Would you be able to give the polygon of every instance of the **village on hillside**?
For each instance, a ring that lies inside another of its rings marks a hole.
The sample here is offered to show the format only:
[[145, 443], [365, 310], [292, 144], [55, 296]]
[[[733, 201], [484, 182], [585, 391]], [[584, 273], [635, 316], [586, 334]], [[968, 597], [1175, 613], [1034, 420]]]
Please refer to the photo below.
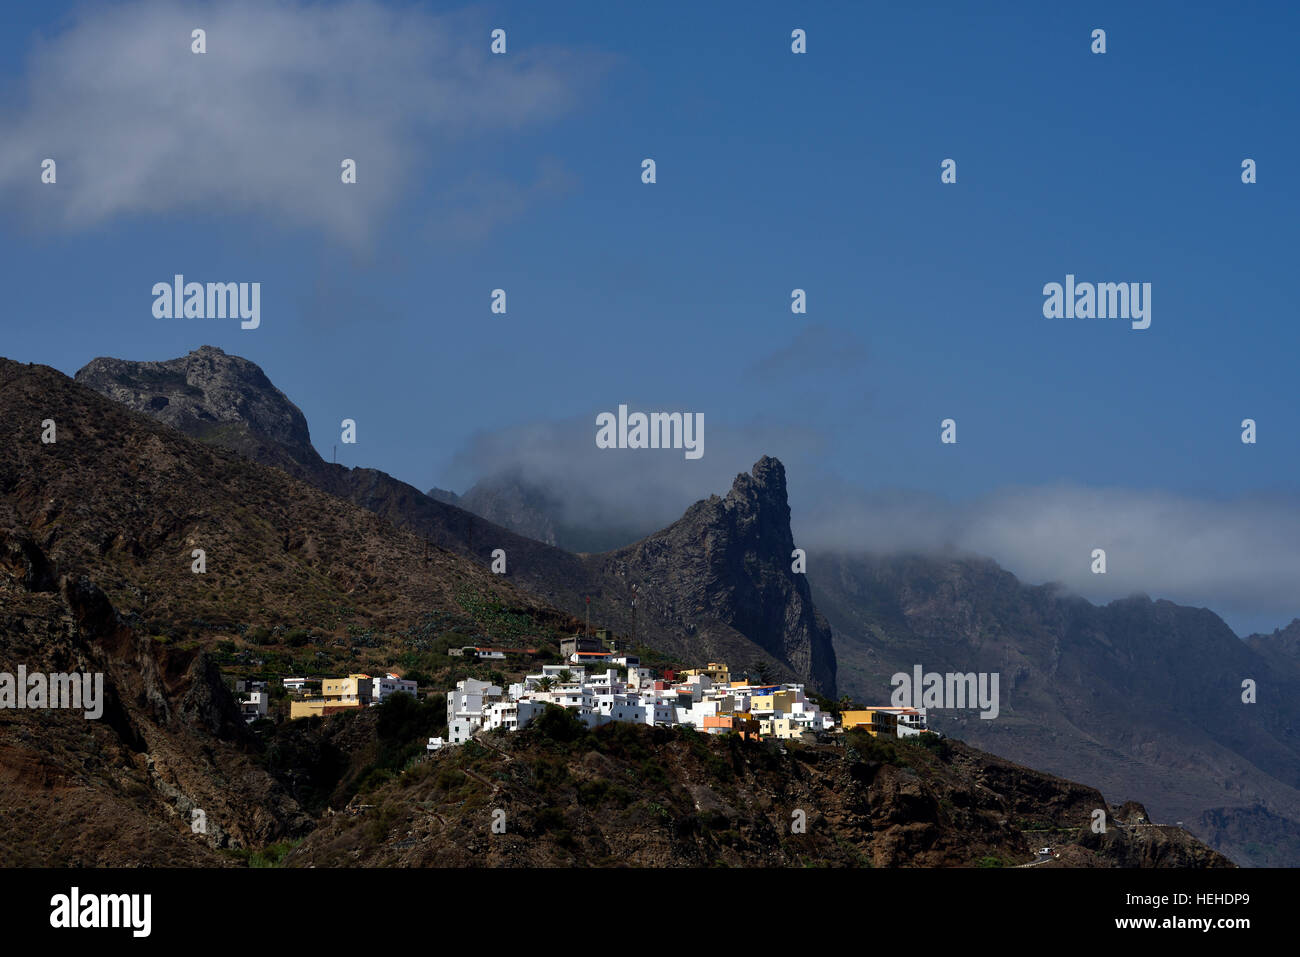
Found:
[[[598, 631], [595, 636], [577, 635], [560, 641], [561, 664], [540, 664], [540, 670], [512, 683], [466, 677], [446, 693], [447, 735], [428, 738], [428, 751], [463, 744], [481, 732], [521, 730], [551, 705], [566, 709], [590, 729], [613, 721], [664, 727], [687, 726], [706, 734], [812, 743], [836, 733], [859, 729], [874, 736], [905, 737], [936, 733], [927, 727], [925, 708], [876, 706], [841, 711], [837, 717], [807, 694], [802, 683], [757, 681], [747, 673], [734, 679], [726, 663], [711, 662], [697, 669], [652, 668], [642, 665], [640, 657], [626, 652], [607, 632]], [[315, 683], [300, 677], [282, 678], [283, 689], [290, 699], [289, 719], [322, 717], [380, 704], [397, 692], [417, 697], [417, 683], [390, 672], [376, 678], [362, 673], [319, 679], [319, 693], [308, 693]], [[234, 685], [242, 714], [249, 723], [268, 715], [268, 682], [242, 679]], [[534, 656], [536, 649], [467, 646], [448, 649], [447, 655], [493, 661], [510, 656]]]
[[[875, 736], [903, 737], [928, 733], [924, 708], [876, 707], [842, 712], [839, 722], [806, 696], [802, 683], [756, 684], [747, 679], [732, 681], [726, 664], [716, 663], [675, 674], [669, 669], [659, 678], [630, 655], [610, 659], [614, 666], [588, 674], [585, 665], [543, 665], [542, 670], [507, 688], [471, 678], [459, 681], [447, 701], [448, 739], [430, 738], [429, 750], [465, 743], [481, 731], [521, 729], [553, 704], [570, 710], [589, 728], [615, 721], [658, 726], [688, 726], [708, 734], [736, 734], [744, 738], [794, 740], [812, 744], [823, 734], [860, 728]], [[620, 678], [619, 668], [626, 668], [626, 679]]]

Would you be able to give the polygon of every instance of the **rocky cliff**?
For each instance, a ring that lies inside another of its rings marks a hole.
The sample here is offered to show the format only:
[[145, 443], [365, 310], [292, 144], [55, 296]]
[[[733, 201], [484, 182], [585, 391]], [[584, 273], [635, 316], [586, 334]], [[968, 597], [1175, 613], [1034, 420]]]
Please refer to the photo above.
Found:
[[784, 466], [776, 459], [763, 456], [748, 474], [740, 474], [725, 497], [714, 496], [691, 506], [678, 522], [627, 548], [590, 558], [591, 565], [605, 580], [621, 582], [626, 589], [636, 585], [640, 607], [659, 620], [704, 637], [727, 631], [739, 632], [798, 675], [812, 680], [824, 692], [832, 695], [836, 686], [836, 663], [829, 626], [814, 607], [806, 576], [792, 570], [794, 545]]

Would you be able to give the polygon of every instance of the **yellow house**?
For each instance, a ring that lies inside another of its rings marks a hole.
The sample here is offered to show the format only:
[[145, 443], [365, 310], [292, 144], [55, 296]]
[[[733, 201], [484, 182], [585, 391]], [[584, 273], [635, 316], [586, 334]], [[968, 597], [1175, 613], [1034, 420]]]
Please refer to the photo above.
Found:
[[814, 740], [816, 735], [788, 717], [774, 718], [760, 720], [760, 733], [765, 737], [771, 737], [786, 740]]
[[858, 728], [868, 730], [871, 723], [872, 710], [849, 710], [841, 712], [841, 729], [846, 731]]
[[[900, 720], [907, 729], [916, 729], [926, 731], [923, 718], [918, 722], [918, 713], [915, 709], [890, 706], [853, 711], [844, 711], [841, 715], [841, 730], [846, 731], [856, 729], [867, 731], [874, 736], [899, 737]], [[906, 733], [917, 733], [916, 730], [910, 730]]]
[[844, 711], [841, 716], [841, 728], [845, 731], [856, 729], [864, 730], [874, 736], [884, 735], [890, 737], [897, 737], [897, 713], [892, 711], [877, 709], [867, 709], [854, 711]]
[[770, 694], [754, 696], [751, 701], [751, 711], [763, 713], [788, 713], [792, 710], [796, 699], [795, 692], [791, 690], [784, 690]]
[[322, 697], [291, 701], [291, 719], [329, 714], [338, 709], [364, 707], [371, 703], [373, 686], [371, 677], [364, 674], [353, 674], [345, 678], [327, 678], [322, 681]]
[[716, 685], [727, 685], [731, 684], [728, 666], [724, 663], [709, 662], [705, 668], [699, 669], [691, 669], [680, 672], [680, 678], [684, 680], [693, 676], [700, 675], [708, 677]]

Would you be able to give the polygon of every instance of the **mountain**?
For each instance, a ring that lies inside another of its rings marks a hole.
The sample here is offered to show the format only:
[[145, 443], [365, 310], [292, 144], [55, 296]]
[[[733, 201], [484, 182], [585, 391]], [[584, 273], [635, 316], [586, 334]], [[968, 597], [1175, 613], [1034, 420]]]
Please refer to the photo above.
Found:
[[1300, 617], [1281, 629], [1276, 629], [1270, 635], [1254, 634], [1245, 639], [1246, 644], [1275, 668], [1300, 678]]
[[560, 504], [542, 490], [524, 483], [518, 474], [506, 474], [478, 482], [462, 496], [452, 503], [485, 519], [524, 536], [553, 546], [557, 545], [557, 523], [554, 517]]
[[[1188, 828], [1237, 861], [1262, 865], [1300, 864], [1300, 679], [1277, 662], [1291, 662], [1286, 635], [1242, 642], [1214, 612], [1136, 596], [1099, 607], [1052, 586], [1027, 586], [988, 559], [963, 556], [811, 554], [808, 574], [816, 604], [833, 626], [842, 690], [864, 702], [888, 699], [891, 675], [922, 665], [926, 671], [999, 673], [1002, 706], [996, 720], [983, 720], [974, 712], [934, 712], [934, 724], [985, 750], [1068, 777], [1093, 781], [1108, 793], [1141, 798], [1161, 820], [1186, 820]], [[1258, 683], [1258, 704], [1242, 703], [1244, 679]], [[1277, 651], [1273, 659], [1260, 652], [1264, 646]]]
[[[850, 733], [842, 745], [776, 746], [734, 738], [723, 740], [676, 729], [610, 724], [589, 733], [557, 721], [444, 751], [366, 796], [368, 811], [332, 817], [285, 857], [285, 866], [493, 866], [784, 867], [1017, 866], [1034, 862], [1036, 848], [1048, 843], [1058, 855], [1040, 866], [1222, 868], [1232, 864], [1178, 828], [1143, 826], [1147, 814], [1140, 805], [1108, 806], [1096, 790], [1030, 770], [951, 741], [907, 743]], [[503, 809], [505, 833], [490, 833], [485, 823], [491, 808]], [[1088, 824], [1097, 808], [1107, 810], [1107, 833], [1094, 834]], [[791, 820], [797, 810], [806, 814], [806, 832], [792, 834]]]
[[[753, 475], [741, 477], [726, 498], [696, 504], [680, 521], [644, 541], [612, 553], [577, 555], [516, 533], [446, 501], [439, 501], [380, 471], [325, 463], [313, 449], [304, 416], [254, 363], [207, 345], [183, 357], [165, 362], [136, 362], [97, 357], [77, 373], [76, 381], [141, 414], [166, 423], [195, 438], [280, 469], [323, 490], [369, 510], [449, 550], [488, 565], [495, 548], [506, 552], [507, 578], [554, 606], [630, 635], [635, 627], [637, 641], [688, 661], [721, 660], [769, 667], [773, 676], [805, 680], [824, 693], [834, 694], [834, 652], [826, 625], [817, 618], [804, 580], [790, 572], [792, 539], [783, 468], [759, 463]], [[644, 589], [633, 621], [632, 584]]]
[[458, 506], [506, 529], [571, 552], [590, 553], [615, 550], [634, 543], [657, 530], [652, 526], [626, 524], [621, 526], [573, 520], [558, 495], [532, 480], [518, 468], [504, 470], [477, 481], [463, 496], [436, 487], [425, 493], [431, 498]]
[[[836, 687], [836, 663], [830, 628], [814, 607], [806, 576], [791, 571], [793, 545], [784, 466], [774, 458], [762, 457], [749, 473], [738, 476], [726, 497], [713, 496], [690, 507], [680, 521], [631, 546], [587, 559], [603, 580], [638, 586], [638, 606], [664, 620], [680, 623], [693, 644], [736, 630], [830, 694]], [[620, 627], [626, 616], [611, 608], [608, 612]]]
[[286, 469], [298, 477], [319, 476], [325, 465], [311, 443], [307, 422], [300, 409], [275, 387], [257, 365], [239, 357], [229, 356], [217, 347], [204, 346], [184, 357], [164, 362], [139, 362], [102, 358], [93, 360], [76, 374], [76, 381], [135, 411], [143, 412], [184, 434], [240, 452], [249, 458]]
[[[467, 640], [535, 643], [550, 651], [577, 622], [479, 565], [292, 476], [133, 413], [47, 367], [0, 362], [0, 658], [6, 671], [91, 673], [103, 676], [103, 715], [88, 721], [82, 710], [0, 708], [0, 843], [7, 863], [40, 866], [239, 866], [255, 860], [307, 866], [379, 864], [737, 864], [1009, 865], [1029, 862], [1045, 827], [1059, 844], [1062, 862], [1079, 866], [1218, 867], [1229, 863], [1176, 828], [1134, 827], [1141, 808], [1110, 806], [1106, 836], [1087, 828], [1093, 810], [1108, 807], [1097, 790], [1022, 768], [951, 741], [897, 742], [853, 734], [842, 745], [781, 746], [624, 724], [585, 732], [563, 712], [529, 731], [443, 752], [422, 762], [427, 734], [445, 733], [445, 702], [436, 690], [422, 703], [400, 695], [389, 704], [320, 720], [243, 723], [226, 682], [233, 676], [377, 671], [406, 658], [427, 670], [426, 689], [446, 688], [456, 676], [490, 677], [489, 665], [447, 654]], [[645, 549], [668, 548], [682, 535], [703, 534], [702, 572], [714, 576], [742, 563], [719, 607], [748, 622], [766, 590], [801, 610], [790, 619], [804, 644], [820, 638], [804, 584], [776, 579], [761, 552], [790, 544], [768, 514], [784, 504], [784, 473], [766, 458], [725, 497], [702, 503]], [[484, 853], [487, 798], [510, 808], [509, 838]], [[801, 645], [780, 643], [760, 614], [750, 623], [757, 638], [795, 659]], [[808, 810], [809, 835], [787, 833], [790, 806]], [[646, 558], [648, 573], [670, 575], [661, 563]]]
[[437, 501], [453, 505], [458, 505], [460, 501], [460, 497], [454, 492], [436, 487], [429, 490], [425, 493], [428, 497]]
[[[555, 639], [577, 623], [471, 562], [287, 475], [133, 414], [52, 369], [0, 360], [0, 671], [101, 673], [106, 701], [101, 720], [86, 720], [82, 711], [0, 709], [0, 840], [7, 864], [231, 864], [225, 850], [299, 838], [314, 822], [287, 777], [273, 774], [261, 745], [239, 716], [219, 670], [245, 662], [276, 674], [379, 670], [408, 652], [434, 625], [452, 640], [482, 633], [481, 620], [519, 622], [528, 635]], [[191, 810], [206, 812], [207, 833], [191, 834]], [[44, 420], [54, 421], [54, 442], [43, 442]], [[204, 552], [205, 569], [195, 572], [195, 549]]]

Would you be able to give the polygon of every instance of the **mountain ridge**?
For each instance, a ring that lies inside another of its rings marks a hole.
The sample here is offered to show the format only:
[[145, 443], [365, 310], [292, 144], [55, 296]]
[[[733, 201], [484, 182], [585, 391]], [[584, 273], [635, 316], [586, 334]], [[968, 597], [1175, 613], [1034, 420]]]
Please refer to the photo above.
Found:
[[[708, 606], [683, 578], [660, 564], [639, 574], [638, 565], [651, 557], [634, 545], [615, 554], [576, 555], [512, 532], [454, 504], [437, 500], [379, 470], [326, 464], [311, 445], [302, 414], [251, 361], [206, 345], [183, 357], [162, 363], [139, 363], [99, 356], [77, 372], [76, 381], [140, 414], [165, 422], [191, 436], [283, 470], [335, 496], [350, 501], [453, 551], [488, 566], [496, 549], [506, 552], [506, 575], [546, 601], [575, 615], [591, 614], [608, 626], [630, 634], [635, 624], [638, 639], [666, 651], [695, 658], [742, 660], [746, 666], [761, 661], [780, 677], [804, 680], [825, 693], [834, 694], [834, 653], [828, 629], [817, 622], [805, 589], [779, 570], [789, 567], [789, 511], [782, 470], [778, 495], [754, 496], [749, 505], [763, 510], [758, 527], [771, 523], [784, 528], [777, 542], [727, 526], [728, 510], [709, 513], [719, 524], [714, 540], [748, 549], [741, 564], [753, 570], [744, 601], [726, 604], [736, 623], [707, 612]], [[681, 520], [656, 535], [672, 535], [677, 546], [694, 537], [693, 554], [710, 531], [699, 525], [700, 512], [689, 510]], [[771, 605], [796, 629], [790, 647], [772, 637], [773, 622], [757, 609]], [[633, 583], [648, 587], [635, 622], [631, 607]], [[269, 387], [271, 391], [243, 404], [229, 397]], [[744, 633], [749, 626], [764, 628], [759, 641]], [[244, 407], [259, 414], [257, 420], [240, 420]], [[219, 403], [215, 409], [203, 408], [208, 396]], [[681, 592], [665, 595], [664, 584]], [[778, 552], [763, 550], [780, 544]]]
[[[1266, 866], [1300, 862], [1297, 822], [1300, 818], [1300, 682], [1244, 642], [1212, 611], [1136, 595], [1099, 606], [1050, 584], [1030, 587], [986, 557], [817, 553], [810, 556], [810, 578], [815, 602], [834, 628], [844, 690], [870, 698], [888, 693], [890, 675], [922, 663], [926, 670], [1001, 673], [1003, 706], [997, 721], [983, 721], [960, 712], [933, 712], [932, 723], [990, 752], [1008, 755], [1059, 774], [1096, 781], [1110, 793], [1137, 795], [1162, 818], [1184, 818], [1191, 829], [1237, 860]], [[1242, 680], [1250, 678], [1259, 686], [1258, 704], [1244, 704]]]

